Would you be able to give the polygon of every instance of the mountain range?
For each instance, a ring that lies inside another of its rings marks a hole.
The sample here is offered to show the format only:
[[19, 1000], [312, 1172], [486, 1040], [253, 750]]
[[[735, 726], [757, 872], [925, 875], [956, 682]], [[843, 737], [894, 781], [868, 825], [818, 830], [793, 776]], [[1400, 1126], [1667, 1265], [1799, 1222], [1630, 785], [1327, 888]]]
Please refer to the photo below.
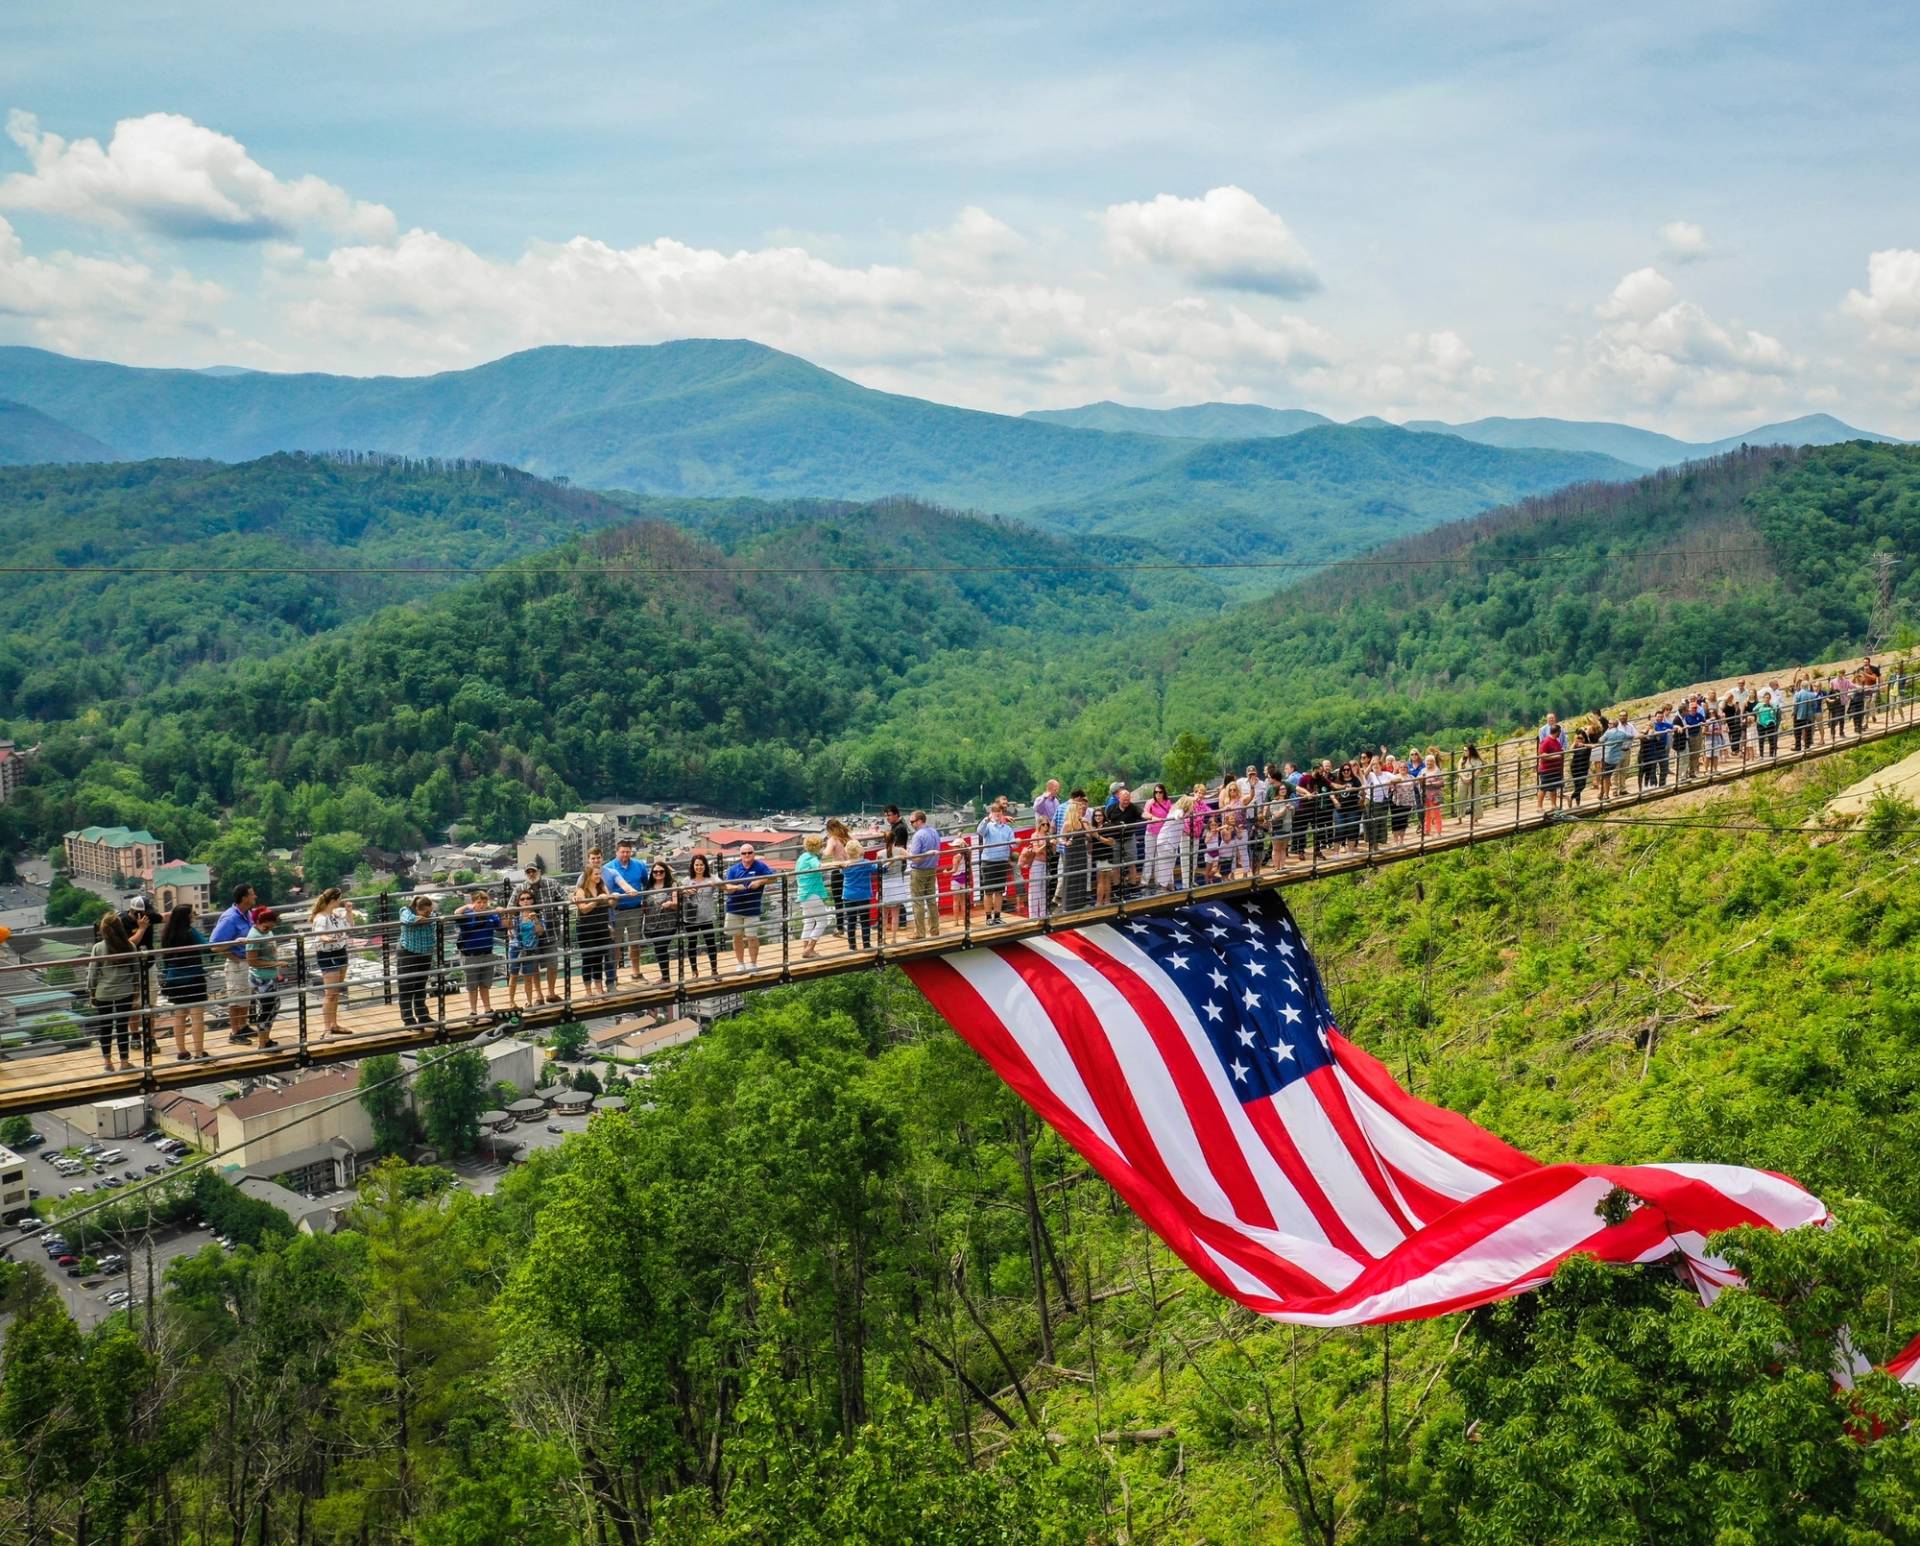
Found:
[[368, 450], [413, 457], [486, 459], [546, 476], [647, 497], [825, 497], [863, 501], [902, 494], [951, 508], [1020, 515], [1045, 528], [1109, 539], [1178, 559], [1277, 557], [1315, 562], [1489, 506], [1574, 482], [1631, 476], [1634, 466], [1595, 452], [1471, 446], [1460, 438], [1319, 421], [1288, 437], [1206, 439], [1086, 428], [963, 409], [863, 387], [793, 356], [747, 341], [689, 340], [654, 346], [534, 349], [464, 371], [412, 378], [143, 369], [79, 360], [28, 348], [0, 348], [0, 392], [123, 458], [208, 458], [236, 462], [286, 451]]
[[[1899, 444], [1898, 438], [1855, 428], [1828, 414], [1818, 413], [1763, 425], [1714, 441], [1692, 442], [1634, 426], [1606, 421], [1576, 421], [1545, 417], [1516, 418], [1490, 417], [1459, 423], [1430, 419], [1405, 421], [1406, 430], [1447, 435], [1499, 448], [1559, 450], [1604, 455], [1645, 471], [1730, 452], [1744, 445], [1820, 446], [1858, 440]], [[1156, 410], [1102, 401], [1075, 408], [1030, 411], [1026, 418], [1057, 425], [1190, 439], [1235, 440], [1291, 435], [1337, 422], [1311, 410], [1274, 408], [1253, 404], [1215, 402]], [[1384, 427], [1387, 421], [1370, 417], [1349, 421], [1349, 427]]]

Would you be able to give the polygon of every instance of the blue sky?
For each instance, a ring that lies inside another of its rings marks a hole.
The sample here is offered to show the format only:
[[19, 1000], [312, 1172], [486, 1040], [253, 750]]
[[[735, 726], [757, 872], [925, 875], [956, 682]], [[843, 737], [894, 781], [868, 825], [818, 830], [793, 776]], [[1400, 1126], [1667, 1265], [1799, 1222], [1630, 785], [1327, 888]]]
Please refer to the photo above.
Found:
[[1584, 15], [1550, 5], [540, 6], [479, 2], [439, 15], [392, 3], [297, 11], [202, 4], [10, 9], [0, 39], [0, 222], [0, 339], [140, 362], [409, 372], [459, 366], [532, 344], [751, 335], [876, 385], [989, 408], [1233, 398], [1394, 417], [1540, 413], [1617, 418], [1702, 436], [1814, 409], [1893, 433], [1920, 434], [1920, 117], [1909, 108], [1919, 26], [1895, 6], [1625, 5]]

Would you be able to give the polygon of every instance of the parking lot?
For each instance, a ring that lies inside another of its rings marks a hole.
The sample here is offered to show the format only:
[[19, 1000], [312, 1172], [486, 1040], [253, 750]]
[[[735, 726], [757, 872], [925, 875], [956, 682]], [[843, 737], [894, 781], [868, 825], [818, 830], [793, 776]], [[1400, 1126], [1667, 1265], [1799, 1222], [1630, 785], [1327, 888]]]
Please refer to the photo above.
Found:
[[[38, 1113], [32, 1120], [34, 1128], [43, 1135], [46, 1142], [21, 1151], [29, 1184], [41, 1199], [66, 1199], [82, 1186], [89, 1188], [78, 1201], [94, 1195], [110, 1181], [118, 1185], [129, 1185], [129, 1174], [141, 1181], [158, 1179], [145, 1168], [158, 1165], [161, 1175], [173, 1173], [157, 1151], [136, 1137], [96, 1140], [77, 1130], [52, 1113]], [[23, 1234], [11, 1227], [0, 1232], [12, 1259], [40, 1265], [78, 1323], [86, 1328], [104, 1319], [110, 1309], [103, 1296], [112, 1289], [133, 1287], [123, 1279], [130, 1270], [138, 1280], [137, 1292], [143, 1296], [149, 1245], [157, 1282], [172, 1259], [198, 1251], [212, 1238], [206, 1231], [180, 1231], [164, 1227], [115, 1246], [126, 1254], [129, 1264], [111, 1279], [103, 1277], [83, 1283], [70, 1278], [42, 1252], [36, 1238], [60, 1227], [51, 1222], [44, 1231]], [[53, 1162], [63, 1149], [98, 1142], [123, 1155], [103, 1172], [90, 1165], [76, 1176], [64, 1176]]]

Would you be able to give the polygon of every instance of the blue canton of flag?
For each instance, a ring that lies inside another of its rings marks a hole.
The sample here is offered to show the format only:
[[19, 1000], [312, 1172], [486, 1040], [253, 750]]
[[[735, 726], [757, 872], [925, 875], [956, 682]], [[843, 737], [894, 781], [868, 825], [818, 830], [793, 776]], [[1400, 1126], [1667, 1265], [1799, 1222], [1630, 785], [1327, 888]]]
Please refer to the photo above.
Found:
[[1319, 974], [1291, 916], [1271, 892], [1231, 902], [1210, 902], [1179, 909], [1171, 914], [1128, 921], [1121, 927], [1129, 940], [1155, 960], [1185, 996], [1242, 1103], [1268, 1097], [1332, 1062], [1328, 1037], [1336, 1028]]

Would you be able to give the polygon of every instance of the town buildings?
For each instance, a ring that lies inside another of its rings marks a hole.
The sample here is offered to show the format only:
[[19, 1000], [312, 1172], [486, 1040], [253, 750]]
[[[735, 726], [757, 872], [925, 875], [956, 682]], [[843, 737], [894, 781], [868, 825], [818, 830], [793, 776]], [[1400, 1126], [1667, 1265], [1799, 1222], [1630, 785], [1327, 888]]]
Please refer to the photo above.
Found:
[[198, 910], [208, 908], [212, 898], [212, 877], [208, 866], [179, 861], [169, 861], [155, 867], [152, 874], [152, 894], [156, 907], [164, 914], [177, 905], [189, 905]]

